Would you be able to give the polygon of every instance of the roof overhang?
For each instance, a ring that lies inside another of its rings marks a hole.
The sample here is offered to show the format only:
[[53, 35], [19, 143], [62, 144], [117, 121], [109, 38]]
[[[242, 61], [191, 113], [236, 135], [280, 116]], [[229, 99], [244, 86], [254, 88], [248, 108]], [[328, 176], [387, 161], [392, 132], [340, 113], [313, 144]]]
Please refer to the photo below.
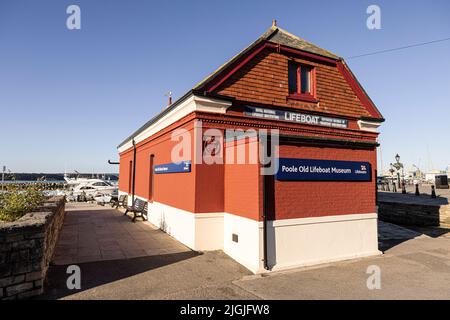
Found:
[[117, 148], [120, 153], [124, 152], [133, 147], [133, 141], [137, 144], [145, 140], [165, 128], [193, 112], [197, 111], [213, 113], [226, 113], [227, 108], [232, 105], [232, 100], [222, 98], [221, 96], [195, 93], [194, 91], [190, 91], [190, 92], [165, 109], [145, 124], [134, 133], [122, 142]]

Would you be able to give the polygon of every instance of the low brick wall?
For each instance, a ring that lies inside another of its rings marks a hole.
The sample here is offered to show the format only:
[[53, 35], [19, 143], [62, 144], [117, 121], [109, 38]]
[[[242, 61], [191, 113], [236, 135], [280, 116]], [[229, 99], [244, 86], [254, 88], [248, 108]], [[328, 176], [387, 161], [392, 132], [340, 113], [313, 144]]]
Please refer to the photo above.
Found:
[[378, 202], [378, 215], [380, 220], [399, 224], [419, 226], [433, 226], [450, 227], [450, 205], [448, 199], [440, 197], [433, 199], [429, 196], [426, 195], [417, 197], [410, 194], [405, 195], [398, 193], [379, 193]]
[[42, 207], [35, 211], [27, 214], [15, 222], [0, 223], [0, 300], [19, 299], [28, 298], [42, 294], [46, 275], [64, 219], [65, 207], [65, 201], [64, 197], [53, 197], [46, 202]]

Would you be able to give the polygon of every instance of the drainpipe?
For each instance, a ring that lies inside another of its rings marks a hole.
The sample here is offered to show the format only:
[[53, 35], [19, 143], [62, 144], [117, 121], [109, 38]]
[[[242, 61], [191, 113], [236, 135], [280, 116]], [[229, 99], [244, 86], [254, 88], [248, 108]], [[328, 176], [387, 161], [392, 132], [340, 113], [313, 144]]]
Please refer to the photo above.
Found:
[[378, 184], [377, 171], [376, 169], [374, 175], [375, 173], [375, 203], [377, 207], [378, 205]]
[[[263, 184], [262, 188], [263, 196], [263, 206], [262, 211], [263, 209], [263, 251], [264, 269], [266, 270], [270, 270], [270, 268], [268, 262], [267, 236], [267, 227], [268, 221], [267, 217], [268, 213], [268, 197], [267, 193], [268, 183], [268, 176], [264, 174], [263, 179]], [[272, 156], [271, 151], [271, 139], [269, 135], [268, 135], [266, 140], [267, 152], [268, 154], [270, 151], [270, 156], [268, 155], [270, 157]], [[270, 162], [269, 164], [265, 164], [265, 167], [270, 166]]]
[[264, 269], [266, 270], [270, 270], [268, 263], [267, 242], [267, 206], [268, 208], [267, 199], [267, 178], [265, 174], [263, 177], [263, 230], [263, 251]]
[[132, 178], [132, 205], [134, 205], [135, 195], [135, 183], [136, 165], [136, 144], [134, 139], [132, 140], [133, 148], [133, 161]]

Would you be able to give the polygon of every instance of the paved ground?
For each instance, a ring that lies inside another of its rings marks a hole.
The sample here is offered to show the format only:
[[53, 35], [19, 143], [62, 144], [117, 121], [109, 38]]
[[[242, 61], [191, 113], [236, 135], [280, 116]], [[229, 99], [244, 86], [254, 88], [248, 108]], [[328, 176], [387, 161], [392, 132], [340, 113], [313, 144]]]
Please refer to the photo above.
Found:
[[[67, 218], [64, 233], [59, 248], [71, 248], [76, 247], [70, 242], [76, 240], [77, 248], [83, 248], [80, 244], [96, 241], [89, 248], [99, 248], [100, 252], [96, 261], [85, 262], [81, 251], [65, 251], [81, 268], [82, 289], [71, 291], [66, 288], [67, 275], [63, 249], [55, 261], [59, 263], [50, 267], [47, 292], [41, 299], [450, 299], [450, 229], [426, 228], [410, 230], [392, 224], [380, 223], [380, 248], [386, 252], [380, 256], [282, 272], [261, 276], [252, 275], [247, 270], [219, 251], [201, 254], [189, 250], [167, 235], [142, 222], [133, 223], [117, 211], [98, 207], [90, 214], [86, 213], [86, 208], [70, 208]], [[132, 250], [121, 244], [116, 235], [114, 247], [124, 255], [111, 261], [106, 251], [110, 249], [102, 241], [112, 235], [108, 230], [122, 230], [122, 236], [129, 237], [127, 242], [138, 242], [147, 255], [137, 257], [127, 256]], [[381, 269], [381, 290], [371, 290], [367, 288], [367, 268], [374, 265]], [[133, 237], [133, 231], [149, 233], [149, 238], [142, 241]], [[81, 230], [89, 230], [91, 241], [80, 240], [80, 235], [86, 232]], [[93, 223], [95, 227], [85, 226]]]
[[[443, 238], [437, 239], [428, 238], [411, 240], [402, 243], [392, 248], [382, 256], [354, 261], [342, 262], [315, 269], [291, 272], [265, 277], [235, 282], [239, 287], [264, 299], [450, 299], [450, 238]], [[368, 267], [373, 265], [378, 266], [381, 272], [381, 289], [369, 290], [366, 283], [369, 276], [366, 272]]]
[[69, 204], [65, 207], [67, 212], [55, 252], [53, 263], [57, 265], [77, 264], [87, 262], [123, 259], [158, 255], [163, 254], [175, 254], [190, 251], [189, 249], [163, 232], [155, 228], [149, 223], [131, 223], [129, 218], [125, 217], [118, 211], [110, 208], [84, 203]]
[[412, 204], [423, 205], [440, 206], [449, 204], [449, 199], [443, 195], [439, 195], [435, 198], [431, 198], [431, 196], [427, 194], [422, 194], [419, 196], [417, 196], [413, 193], [402, 194], [401, 192], [392, 192], [378, 191], [378, 200], [382, 202], [390, 202], [407, 203]]

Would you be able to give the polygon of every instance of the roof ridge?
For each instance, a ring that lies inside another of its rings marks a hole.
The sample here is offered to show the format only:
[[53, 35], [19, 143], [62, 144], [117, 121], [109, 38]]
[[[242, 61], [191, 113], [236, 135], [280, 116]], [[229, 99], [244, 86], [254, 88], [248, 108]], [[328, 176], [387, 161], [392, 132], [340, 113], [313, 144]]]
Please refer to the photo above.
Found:
[[[272, 29], [276, 29], [276, 30], [286, 34], [287, 35], [297, 40], [305, 43], [311, 46], [316, 47], [321, 50], [325, 51], [327, 53], [332, 56], [334, 56], [340, 59], [342, 59], [340, 56], [315, 44], [296, 35], [291, 33], [288, 31], [278, 26], [273, 26], [268, 30]], [[269, 41], [270, 41], [270, 39], [266, 39]]]

